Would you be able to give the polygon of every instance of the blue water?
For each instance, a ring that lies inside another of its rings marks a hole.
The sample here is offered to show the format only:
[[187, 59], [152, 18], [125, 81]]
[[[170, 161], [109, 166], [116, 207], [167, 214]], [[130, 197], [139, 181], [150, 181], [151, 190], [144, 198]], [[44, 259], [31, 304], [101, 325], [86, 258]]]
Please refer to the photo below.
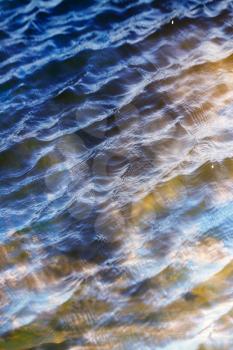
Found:
[[233, 121], [233, 2], [229, 0], [131, 0], [0, 0], [0, 197], [0, 350], [152, 350], [156, 349], [223, 350], [233, 348], [232, 326], [233, 308]]

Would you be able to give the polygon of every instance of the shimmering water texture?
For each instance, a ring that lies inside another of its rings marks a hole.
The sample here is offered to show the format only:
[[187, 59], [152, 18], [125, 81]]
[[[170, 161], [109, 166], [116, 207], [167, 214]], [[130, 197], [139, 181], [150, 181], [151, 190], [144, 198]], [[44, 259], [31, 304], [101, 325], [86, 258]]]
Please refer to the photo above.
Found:
[[233, 33], [233, 1], [185, 0], [133, 0], [0, 0], [0, 115], [0, 350], [233, 350]]

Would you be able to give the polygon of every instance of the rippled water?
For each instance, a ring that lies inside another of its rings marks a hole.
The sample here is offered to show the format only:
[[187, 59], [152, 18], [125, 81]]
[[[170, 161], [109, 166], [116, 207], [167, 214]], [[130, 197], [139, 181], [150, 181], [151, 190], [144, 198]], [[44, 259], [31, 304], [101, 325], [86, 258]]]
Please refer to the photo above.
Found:
[[0, 140], [0, 350], [103, 350], [107, 349], [152, 350], [156, 349], [223, 350], [233, 348], [233, 183], [233, 1], [209, 0], [127, 0], [0, 0], [0, 97], [1, 101]]

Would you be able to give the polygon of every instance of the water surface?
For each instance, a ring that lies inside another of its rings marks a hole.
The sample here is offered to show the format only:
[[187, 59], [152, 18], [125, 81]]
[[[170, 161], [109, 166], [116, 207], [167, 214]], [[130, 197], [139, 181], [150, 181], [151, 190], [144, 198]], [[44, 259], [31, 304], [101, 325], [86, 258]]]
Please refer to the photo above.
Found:
[[200, 350], [233, 349], [233, 126], [233, 2], [229, 0], [162, 0], [76, 0], [0, 0], [0, 102], [0, 336], [0, 350], [155, 350]]

